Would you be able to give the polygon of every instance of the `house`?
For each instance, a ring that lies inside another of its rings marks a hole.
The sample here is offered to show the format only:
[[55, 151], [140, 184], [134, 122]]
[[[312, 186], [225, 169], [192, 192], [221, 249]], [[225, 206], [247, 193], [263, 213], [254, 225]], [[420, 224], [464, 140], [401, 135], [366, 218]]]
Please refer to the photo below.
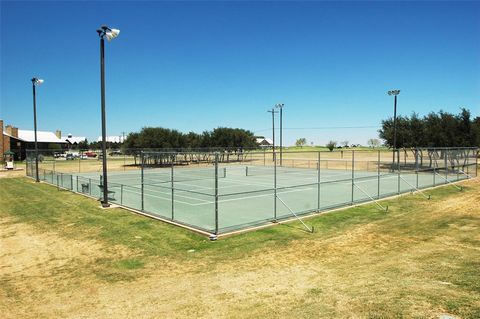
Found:
[[56, 133], [57, 137], [58, 137], [62, 140], [67, 142], [69, 146], [69, 149], [76, 148], [77, 148], [80, 143], [86, 141], [86, 137], [82, 136], [74, 136], [70, 133], [66, 136], [61, 136], [61, 131], [57, 130]]
[[258, 145], [262, 148], [269, 148], [273, 146], [273, 141], [270, 139], [262, 136], [260, 137], [256, 137], [256, 141]]
[[[126, 136], [106, 136], [106, 142], [109, 143], [123, 143], [126, 138], [124, 137]], [[97, 140], [97, 142], [102, 142], [102, 136], [99, 136]]]
[[[0, 132], [2, 132], [0, 139], [0, 159], [3, 159], [4, 154], [9, 150], [15, 154], [14, 159], [17, 160], [23, 160], [26, 156], [26, 149], [35, 149], [35, 132], [32, 130], [22, 130], [8, 124], [4, 129], [4, 124], [3, 120], [0, 120]], [[51, 150], [66, 149], [68, 144], [56, 136], [55, 133], [46, 131], [37, 131], [37, 144], [39, 150]]]

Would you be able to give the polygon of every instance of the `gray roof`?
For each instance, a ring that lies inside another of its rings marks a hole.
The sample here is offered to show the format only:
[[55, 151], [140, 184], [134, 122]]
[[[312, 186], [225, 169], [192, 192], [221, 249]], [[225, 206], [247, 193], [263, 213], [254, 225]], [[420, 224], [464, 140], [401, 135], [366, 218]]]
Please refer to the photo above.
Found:
[[[37, 131], [37, 142], [44, 143], [66, 143], [66, 142], [58, 138], [53, 132], [41, 131]], [[4, 134], [11, 137], [16, 138], [22, 141], [29, 142], [34, 142], [35, 140], [34, 131], [32, 130], [20, 130], [19, 128], [18, 133], [18, 137], [15, 137], [10, 134], [8, 134], [4, 132]]]

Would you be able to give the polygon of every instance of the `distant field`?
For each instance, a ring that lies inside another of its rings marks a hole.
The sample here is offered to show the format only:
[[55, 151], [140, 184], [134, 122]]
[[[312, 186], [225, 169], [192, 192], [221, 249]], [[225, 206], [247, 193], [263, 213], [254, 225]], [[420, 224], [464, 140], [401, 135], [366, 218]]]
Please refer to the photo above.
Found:
[[308, 219], [307, 223], [315, 226], [315, 234], [305, 233], [297, 222], [284, 224], [211, 242], [207, 239], [188, 231], [118, 209], [101, 210], [97, 201], [43, 184], [36, 184], [25, 178], [1, 178], [0, 184], [0, 312], [3, 318], [163, 318], [167, 317], [186, 318], [334, 318], [435, 318], [444, 313], [466, 318], [480, 318], [480, 183], [478, 179], [465, 182], [463, 193], [450, 186], [429, 190], [433, 200], [428, 201], [417, 195], [408, 195], [388, 200], [389, 213], [385, 214], [372, 205], [360, 206]]

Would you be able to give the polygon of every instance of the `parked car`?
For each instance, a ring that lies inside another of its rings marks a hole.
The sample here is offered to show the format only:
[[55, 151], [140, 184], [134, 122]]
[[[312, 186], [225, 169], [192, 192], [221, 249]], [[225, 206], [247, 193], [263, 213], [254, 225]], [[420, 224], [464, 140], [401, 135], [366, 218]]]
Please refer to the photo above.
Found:
[[66, 160], [74, 160], [74, 155], [70, 153], [66, 154]]
[[89, 151], [84, 153], [87, 157], [92, 158], [98, 157], [97, 156], [97, 154], [95, 152]]
[[118, 155], [122, 155], [122, 151], [118, 150], [114, 150], [109, 153], [108, 154], [108, 155], [113, 156]]
[[122, 152], [119, 150], [114, 150], [110, 152], [109, 155], [109, 156], [122, 155]]

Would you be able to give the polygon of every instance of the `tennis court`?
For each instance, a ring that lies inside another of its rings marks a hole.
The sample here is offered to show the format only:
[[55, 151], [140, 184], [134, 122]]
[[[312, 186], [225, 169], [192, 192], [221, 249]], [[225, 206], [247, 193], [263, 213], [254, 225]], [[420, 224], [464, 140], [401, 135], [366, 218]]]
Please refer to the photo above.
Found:
[[[286, 159], [281, 167], [278, 159], [270, 161], [262, 160], [260, 166], [256, 160], [233, 163], [220, 163], [218, 154], [212, 156], [213, 162], [200, 166], [176, 162], [176, 156], [159, 152], [146, 153], [142, 157], [142, 164], [139, 169], [124, 171], [111, 171], [108, 175], [108, 195], [110, 202], [126, 207], [169, 221], [188, 226], [208, 234], [221, 234], [339, 207], [346, 206], [453, 182], [469, 178], [476, 174], [476, 158], [468, 153], [455, 152], [457, 159], [447, 161], [445, 155], [441, 160], [424, 162], [417, 157], [400, 159], [394, 167], [391, 162], [382, 162], [379, 155], [377, 160], [360, 158], [356, 160], [354, 152], [342, 159], [319, 159], [312, 163], [312, 157], [308, 157], [308, 165], [296, 158], [296, 167], [288, 166]], [[91, 172], [68, 174], [44, 170], [40, 175], [42, 180], [98, 199], [103, 195], [103, 180], [100, 172]], [[467, 158], [459, 160], [458, 154], [467, 154]], [[172, 158], [171, 162], [165, 163], [165, 158]]]

